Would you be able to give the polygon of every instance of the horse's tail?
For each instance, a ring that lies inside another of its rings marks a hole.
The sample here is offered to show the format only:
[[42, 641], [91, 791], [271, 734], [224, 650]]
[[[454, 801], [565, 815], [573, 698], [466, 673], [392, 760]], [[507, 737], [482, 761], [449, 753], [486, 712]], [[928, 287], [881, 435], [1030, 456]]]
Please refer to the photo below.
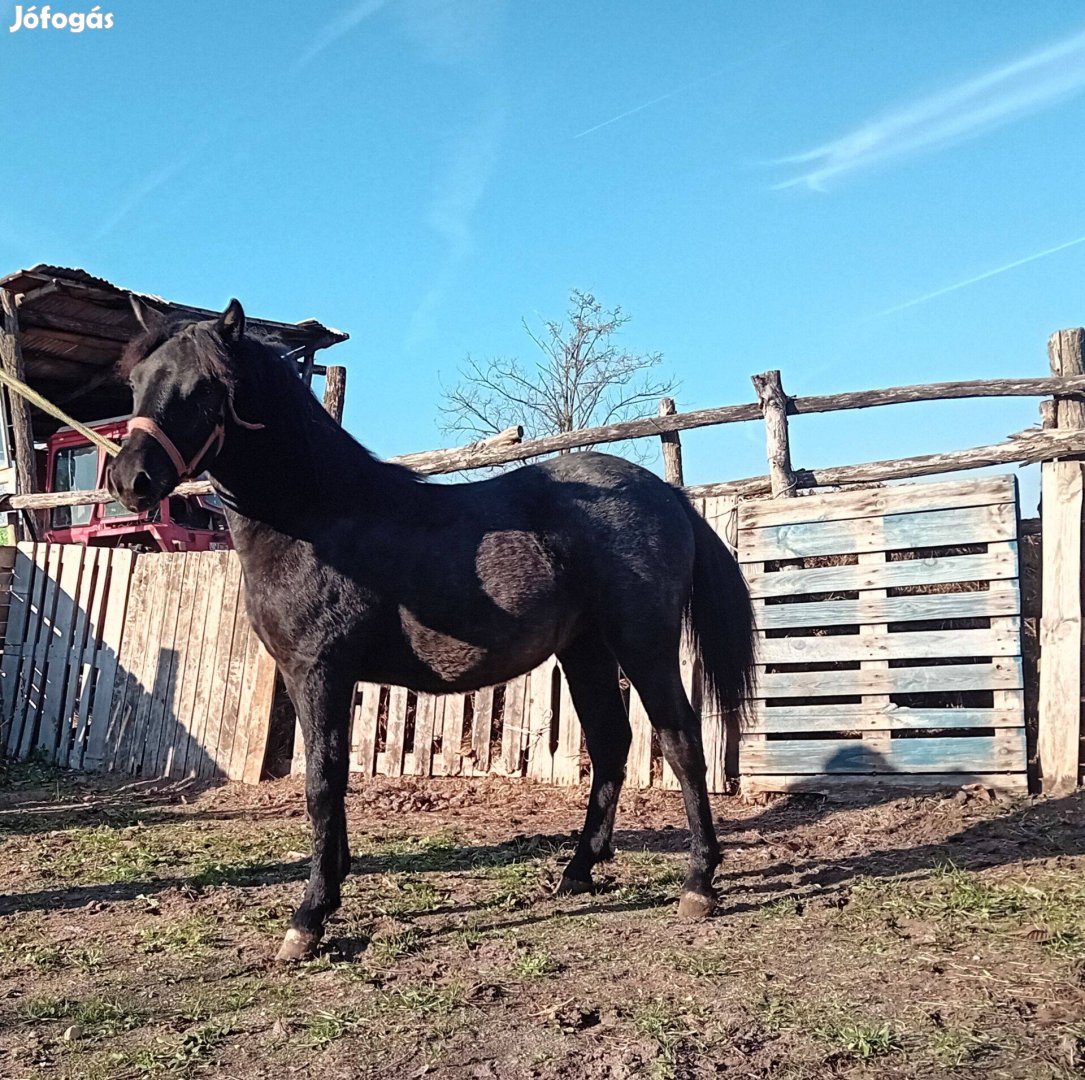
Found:
[[713, 705], [722, 717], [729, 736], [738, 734], [738, 728], [745, 719], [755, 680], [756, 642], [753, 609], [748, 590], [736, 560], [720, 537], [682, 494], [678, 493], [683, 503], [694, 532], [695, 554], [691, 587], [686, 606], [686, 624], [703, 669], [706, 705]]

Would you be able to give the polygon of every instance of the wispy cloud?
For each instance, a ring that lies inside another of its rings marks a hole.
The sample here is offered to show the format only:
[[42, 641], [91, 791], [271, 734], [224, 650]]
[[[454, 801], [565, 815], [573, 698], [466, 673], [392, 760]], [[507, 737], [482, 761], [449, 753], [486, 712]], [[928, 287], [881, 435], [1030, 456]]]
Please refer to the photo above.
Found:
[[506, 122], [505, 109], [494, 105], [452, 141], [443, 167], [438, 177], [426, 217], [426, 223], [446, 244], [445, 260], [435, 280], [411, 316], [406, 338], [406, 347], [412, 351], [431, 336], [434, 330], [436, 315], [447, 291], [453, 286], [459, 270], [473, 250], [472, 220], [489, 183], [496, 164]]
[[924, 98], [866, 122], [843, 137], [806, 152], [776, 160], [769, 164], [811, 166], [800, 174], [774, 186], [774, 190], [798, 186], [825, 191], [829, 182], [851, 173], [920, 152], [953, 145], [1051, 105], [1085, 88], [1085, 33], [1079, 33], [1042, 50], [1033, 52], [935, 95]]
[[311, 64], [319, 55], [383, 8], [388, 0], [359, 0], [321, 26], [310, 43], [295, 60], [291, 68], [292, 73], [296, 75]]
[[874, 319], [903, 311], [981, 282], [1028, 264], [1085, 243], [1085, 235], [1073, 239], [1013, 261], [990, 270], [923, 295], [876, 313]]

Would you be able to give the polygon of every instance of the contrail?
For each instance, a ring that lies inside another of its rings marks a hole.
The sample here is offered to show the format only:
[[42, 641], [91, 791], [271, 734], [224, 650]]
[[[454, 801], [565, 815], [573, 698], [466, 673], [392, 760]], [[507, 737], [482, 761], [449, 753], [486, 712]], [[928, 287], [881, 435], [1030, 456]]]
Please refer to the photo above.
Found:
[[933, 148], [952, 145], [1051, 105], [1085, 88], [1085, 33], [1078, 33], [1053, 45], [1003, 65], [940, 93], [914, 102], [882, 116], [872, 118], [845, 136], [812, 150], [771, 161], [775, 165], [813, 165], [806, 172], [773, 186], [775, 190], [804, 185], [813, 190], [825, 190], [826, 182], [860, 169]]
[[1038, 260], [1085, 243], [1085, 235], [1079, 237], [998, 267], [991, 270], [876, 313], [872, 318], [878, 318], [902, 311], [927, 302]]
[[764, 48], [747, 57], [736, 60], [628, 110], [590, 127], [571, 137], [574, 139], [579, 139], [687, 91], [732, 69], [739, 68], [785, 47], [790, 43], [790, 38]]

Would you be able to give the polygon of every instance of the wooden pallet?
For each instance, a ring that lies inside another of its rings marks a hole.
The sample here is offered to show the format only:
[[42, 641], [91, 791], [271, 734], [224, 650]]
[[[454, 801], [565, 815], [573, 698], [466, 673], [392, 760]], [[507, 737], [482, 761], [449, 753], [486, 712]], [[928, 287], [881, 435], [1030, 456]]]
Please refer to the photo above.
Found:
[[15, 552], [3, 655], [0, 659], [0, 748], [15, 758], [37, 757], [72, 768], [115, 771], [147, 777], [216, 776], [256, 783], [263, 768], [276, 670], [244, 614], [239, 560], [235, 553], [218, 552], [135, 555], [132, 551], [26, 543]]
[[742, 743], [743, 786], [752, 790], [824, 789], [847, 784], [878, 783], [919, 788], [976, 782], [1017, 791], [1027, 786], [1015, 480], [1009, 476], [984, 480], [910, 485], [746, 503], [739, 509], [739, 557], [754, 600], [759, 631], [759, 682], [753, 720]]

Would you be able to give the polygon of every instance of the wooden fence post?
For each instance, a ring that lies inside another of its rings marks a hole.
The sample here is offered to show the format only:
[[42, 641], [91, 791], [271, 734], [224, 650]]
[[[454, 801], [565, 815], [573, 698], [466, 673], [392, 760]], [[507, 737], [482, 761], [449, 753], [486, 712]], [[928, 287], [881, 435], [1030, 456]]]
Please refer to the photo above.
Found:
[[[1083, 502], [1083, 465], [1077, 461], [1053, 460], [1042, 464], [1043, 565], [1038, 733], [1038, 753], [1045, 794], [1065, 794], [1077, 787], [1081, 744], [1082, 645], [1081, 536]], [[1082, 375], [1085, 349], [1085, 328], [1056, 331], [1049, 340], [1048, 351], [1053, 375]], [[1055, 426], [1060, 429], [1085, 429], [1085, 402], [1068, 398], [1056, 398]]]
[[797, 479], [791, 465], [787, 414], [789, 401], [782, 387], [781, 374], [777, 369], [752, 376], [752, 382], [758, 396], [765, 424], [771, 492], [774, 497], [789, 497], [795, 494]]
[[[664, 468], [664, 478], [670, 484], [681, 488], [684, 484], [684, 478], [681, 442], [678, 430], [661, 434], [662, 453]], [[659, 413], [660, 417], [676, 415], [676, 402], [671, 397], [662, 397], [659, 403]]]
[[323, 400], [324, 408], [341, 426], [343, 417], [347, 376], [345, 366], [328, 366], [326, 373], [326, 379]]
[[[6, 392], [8, 400], [13, 438], [13, 451], [16, 474], [16, 486], [18, 494], [33, 494], [38, 491], [36, 462], [34, 453], [32, 424], [29, 404], [22, 396]], [[0, 288], [0, 362], [6, 372], [21, 381], [26, 381], [19, 335], [19, 321], [14, 297], [6, 290]], [[45, 515], [40, 512], [30, 512], [28, 516], [36, 535], [40, 535], [44, 527]]]

